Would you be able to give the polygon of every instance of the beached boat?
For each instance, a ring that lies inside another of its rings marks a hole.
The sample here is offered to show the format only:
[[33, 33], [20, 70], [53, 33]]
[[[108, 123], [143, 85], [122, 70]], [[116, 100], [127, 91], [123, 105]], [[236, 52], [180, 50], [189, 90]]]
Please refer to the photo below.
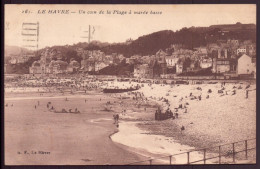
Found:
[[58, 111], [54, 110], [54, 113], [72, 113], [77, 114], [81, 112], [77, 110], [73, 112], [74, 111], [69, 110], [71, 111], [67, 111], [64, 109], [60, 110], [62, 111]]
[[103, 93], [121, 93], [125, 92], [134, 91], [140, 89], [137, 87], [135, 88], [128, 88], [124, 89], [116, 88], [107, 88], [103, 89]]

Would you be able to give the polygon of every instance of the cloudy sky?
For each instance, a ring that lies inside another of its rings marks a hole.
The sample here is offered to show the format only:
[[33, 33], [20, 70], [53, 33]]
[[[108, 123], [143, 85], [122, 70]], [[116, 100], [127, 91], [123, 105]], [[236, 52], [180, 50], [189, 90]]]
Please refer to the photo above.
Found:
[[[29, 44], [23, 41], [24, 37], [21, 36], [22, 28], [22, 23], [27, 22], [39, 22], [40, 27], [39, 34], [39, 48], [56, 45], [69, 45], [80, 42], [87, 42], [87, 38], [81, 38], [89, 35], [87, 33], [89, 25], [96, 27], [91, 40], [106, 42], [123, 42], [128, 38], [136, 39], [140, 36], [162, 30], [171, 30], [175, 31], [184, 27], [199, 26], [207, 26], [217, 24], [233, 24], [237, 22], [246, 23], [256, 23], [256, 5], [231, 5], [5, 5], [5, 44], [10, 45], [21, 46]], [[38, 10], [46, 10], [47, 12], [50, 10], [69, 10], [69, 14], [40, 14]], [[134, 11], [141, 12], [147, 11], [149, 14], [134, 14]], [[156, 12], [161, 12], [161, 14], [150, 14], [151, 11]], [[114, 10], [121, 11], [121, 14], [117, 13], [114, 13]], [[27, 9], [31, 13], [22, 13]], [[79, 11], [85, 11], [85, 14], [80, 14]], [[107, 14], [107, 10], [113, 12], [111, 14]], [[99, 14], [100, 10], [105, 12], [103, 14]], [[91, 13], [94, 11], [98, 12], [95, 14]]]

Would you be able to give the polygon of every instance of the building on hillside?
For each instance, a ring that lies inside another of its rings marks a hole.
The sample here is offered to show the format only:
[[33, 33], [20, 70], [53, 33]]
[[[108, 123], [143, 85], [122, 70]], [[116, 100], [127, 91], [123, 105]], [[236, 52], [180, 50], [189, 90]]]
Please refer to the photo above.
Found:
[[148, 64], [138, 64], [134, 66], [134, 77], [137, 78], [150, 78], [150, 68]]
[[167, 65], [167, 67], [171, 68], [175, 66], [176, 66], [177, 62], [178, 62], [179, 58], [174, 56], [166, 56], [165, 58]]
[[161, 58], [166, 57], [167, 53], [165, 52], [161, 49], [155, 54], [156, 57]]
[[109, 64], [108, 62], [107, 62], [95, 62], [95, 71], [98, 71], [110, 65]]
[[196, 65], [195, 67], [196, 63], [195, 61], [191, 61], [191, 62], [189, 66], [189, 67], [186, 68], [187, 73], [188, 72], [191, 72], [196, 70]]
[[17, 64], [18, 60], [17, 62], [17, 58], [11, 58], [9, 61], [10, 64]]
[[161, 72], [161, 67], [157, 59], [151, 59], [150, 63], [149, 64], [150, 71], [149, 72], [149, 78], [159, 78], [161, 74], [162, 70]]
[[83, 48], [79, 47], [77, 47], [76, 50], [78, 56], [81, 56], [83, 54], [84, 50]]
[[179, 74], [183, 72], [183, 63], [177, 63], [176, 66], [176, 74]]
[[152, 58], [148, 55], [146, 56], [142, 56], [141, 59], [142, 64], [149, 64], [151, 59]]
[[239, 40], [235, 39], [228, 39], [227, 42], [227, 44], [235, 46], [238, 46], [239, 44]]
[[211, 58], [205, 58], [201, 60], [200, 63], [200, 67], [204, 69], [205, 68], [207, 68], [212, 67], [212, 63], [213, 63]]
[[162, 56], [164, 57], [160, 57], [159, 60], [157, 60], [160, 66], [160, 70], [159, 74], [161, 75], [161, 74], [165, 75], [163, 74], [167, 74], [167, 63], [165, 57], [167, 56]]
[[126, 59], [123, 54], [119, 54], [118, 56], [119, 62], [121, 62]]
[[225, 58], [214, 58], [213, 61], [212, 72], [215, 73], [222, 73], [229, 72], [230, 70], [230, 60]]
[[39, 61], [34, 61], [31, 67], [29, 67], [29, 73], [32, 74], [42, 74], [42, 69]]
[[247, 55], [251, 56], [255, 56], [256, 54], [256, 44], [249, 44], [247, 47]]
[[41, 55], [40, 60], [33, 62], [32, 66], [29, 69], [29, 73], [34, 74], [52, 74], [65, 73], [68, 65], [68, 63], [64, 61], [62, 61], [62, 56], [61, 52], [55, 49], [52, 49], [48, 48], [42, 52]]
[[246, 54], [247, 52], [247, 48], [244, 46], [242, 46], [238, 48], [237, 51], [237, 55], [242, 54]]
[[49, 65], [46, 70], [46, 73], [55, 74], [62, 74], [67, 73], [67, 71], [68, 63], [64, 61], [60, 60], [54, 61], [55, 60], [51, 61]]
[[213, 58], [212, 68], [212, 72], [215, 73], [227, 73], [227, 72], [231, 73], [235, 73], [236, 71], [237, 65], [237, 61], [235, 55], [232, 55], [232, 51], [227, 47], [222, 47], [218, 49], [218, 56]]
[[256, 65], [254, 59], [253, 59], [249, 56], [245, 54], [242, 55], [242, 56], [238, 58], [237, 70], [237, 74], [240, 75], [252, 74], [256, 73]]
[[87, 58], [89, 59], [83, 59], [81, 62], [81, 69], [85, 72], [95, 72], [95, 64], [96, 60], [92, 57]]
[[207, 56], [208, 52], [207, 47], [200, 47], [198, 48], [194, 48], [199, 52], [197, 53], [203, 55]]
[[135, 59], [131, 58], [126, 58], [126, 63], [129, 64], [134, 64], [135, 63]]
[[228, 58], [228, 48], [222, 48], [218, 50], [218, 58], [224, 59], [222, 58]]
[[252, 44], [252, 40], [247, 40], [243, 41], [244, 46], [245, 45], [249, 45]]
[[142, 56], [140, 55], [133, 55], [125, 61], [127, 62], [125, 63], [134, 64], [141, 64], [142, 62]]
[[76, 60], [71, 60], [67, 67], [67, 73], [74, 73], [78, 71], [80, 67], [79, 61], [78, 63]]

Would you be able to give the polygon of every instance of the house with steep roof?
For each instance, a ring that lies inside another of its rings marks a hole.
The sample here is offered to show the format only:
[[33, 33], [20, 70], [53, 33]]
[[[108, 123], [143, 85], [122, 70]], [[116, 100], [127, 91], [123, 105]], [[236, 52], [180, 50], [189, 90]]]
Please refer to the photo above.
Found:
[[152, 59], [149, 64], [150, 71], [149, 72], [149, 78], [156, 78], [160, 77], [161, 71], [161, 67], [157, 59]]
[[165, 58], [167, 65], [167, 67], [172, 67], [176, 66], [177, 63], [179, 59], [178, 57], [171, 55], [173, 56], [166, 56]]

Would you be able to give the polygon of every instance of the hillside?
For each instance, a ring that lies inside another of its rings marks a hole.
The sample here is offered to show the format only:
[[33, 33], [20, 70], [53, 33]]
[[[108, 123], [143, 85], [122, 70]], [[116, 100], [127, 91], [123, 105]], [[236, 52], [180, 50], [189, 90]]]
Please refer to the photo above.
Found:
[[[168, 48], [173, 44], [181, 44], [183, 48], [192, 49], [196, 47], [205, 46], [210, 43], [216, 43], [220, 40], [235, 39], [242, 40], [252, 40], [252, 42], [256, 42], [256, 24], [247, 24], [235, 23], [237, 24], [221, 25], [214, 25], [207, 27], [197, 27], [183, 28], [177, 31], [167, 30], [163, 30], [139, 37], [138, 39], [134, 40], [130, 43], [109, 43], [96, 41], [92, 41], [90, 44], [86, 43], [78, 43], [73, 45], [59, 46], [53, 46], [49, 49], [55, 49], [61, 52], [63, 57], [62, 60], [69, 62], [72, 57], [80, 63], [82, 59], [81, 56], [78, 56], [76, 50], [79, 47], [88, 50], [100, 50], [107, 54], [118, 53], [123, 55], [128, 58], [134, 55], [153, 55], [161, 49], [164, 50]], [[5, 54], [14, 53], [19, 53], [23, 48], [7, 46], [6, 45], [5, 50]], [[32, 61], [31, 59], [29, 62], [24, 64], [25, 65], [20, 65], [22, 68], [21, 73], [29, 72], [23, 70], [31, 65]], [[18, 64], [17, 68], [13, 65], [14, 68], [10, 69], [13, 74], [20, 71]], [[111, 69], [122, 70], [119, 68], [115, 67], [111, 67]], [[39, 50], [38, 54], [39, 54], [47, 48]], [[38, 59], [41, 57], [39, 55], [35, 57]], [[106, 71], [100, 71], [106, 74]]]
[[[256, 40], [256, 25], [252, 24], [241, 24], [237, 24], [223, 25], [214, 25], [207, 27], [197, 27], [183, 28], [175, 32], [169, 30], [165, 30], [146, 35], [140, 37], [129, 44], [125, 43], [114, 44], [106, 45], [92, 44], [91, 47], [93, 49], [99, 49], [107, 54], [116, 53], [122, 53], [125, 57], [129, 57], [133, 55], [152, 55], [156, 53], [160, 49], [164, 50], [172, 44], [181, 44], [184, 48], [191, 49], [197, 47], [204, 46], [209, 43], [215, 43], [219, 40], [235, 39], [242, 40], [252, 40], [254, 43]], [[223, 35], [222, 31], [226, 31]], [[87, 50], [91, 48], [86, 47]]]
[[255, 24], [242, 24], [239, 22], [235, 23], [237, 24], [230, 24], [216, 25], [212, 25], [208, 28], [218, 28], [224, 31], [232, 31], [247, 30], [254, 30], [256, 26]]

